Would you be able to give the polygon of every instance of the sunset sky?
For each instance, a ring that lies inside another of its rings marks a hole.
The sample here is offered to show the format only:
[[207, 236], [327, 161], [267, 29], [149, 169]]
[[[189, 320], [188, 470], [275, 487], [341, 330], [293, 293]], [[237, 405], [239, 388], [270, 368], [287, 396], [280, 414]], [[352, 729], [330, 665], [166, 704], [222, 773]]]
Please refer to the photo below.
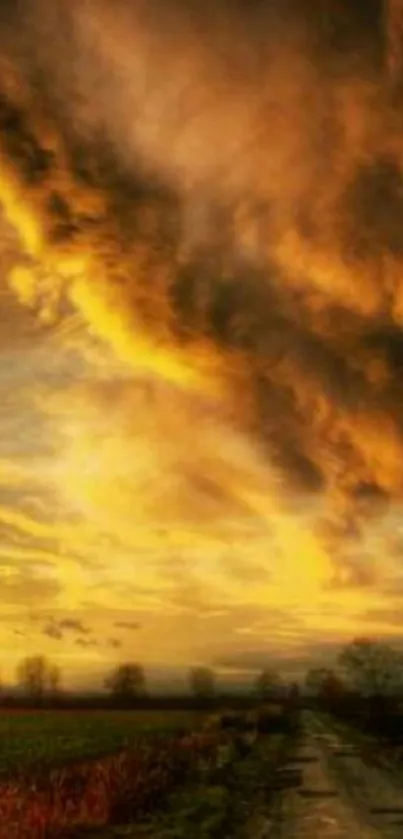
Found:
[[328, 662], [342, 644], [359, 634], [381, 637], [403, 645], [403, 389], [403, 113], [399, 80], [399, 0], [363, 4], [344, 0], [259, 2], [182, 0], [3, 0], [0, 12], [0, 576], [0, 673], [11, 682], [20, 656], [42, 652], [62, 666], [66, 686], [97, 686], [115, 662], [142, 661], [151, 679], [179, 683], [190, 664], [211, 664], [224, 680], [251, 680], [262, 665], [273, 664], [288, 677], [300, 677], [311, 664]]

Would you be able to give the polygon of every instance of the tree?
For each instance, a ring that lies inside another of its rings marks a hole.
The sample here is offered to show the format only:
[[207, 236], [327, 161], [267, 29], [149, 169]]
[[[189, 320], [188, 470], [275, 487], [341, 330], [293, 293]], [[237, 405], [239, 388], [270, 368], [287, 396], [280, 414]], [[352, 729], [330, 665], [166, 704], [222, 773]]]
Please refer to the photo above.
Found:
[[341, 678], [333, 669], [325, 667], [317, 667], [308, 671], [305, 682], [306, 687], [309, 693], [317, 698], [331, 701], [340, 697], [345, 692], [345, 685]]
[[267, 668], [262, 670], [258, 676], [255, 683], [255, 691], [259, 698], [259, 699], [264, 700], [270, 699], [278, 697], [282, 686], [282, 683], [279, 674], [275, 671]]
[[49, 691], [52, 695], [56, 697], [60, 694], [61, 680], [61, 675], [60, 668], [56, 665], [50, 665], [49, 670], [48, 679], [48, 683]]
[[387, 643], [367, 638], [356, 638], [343, 649], [339, 656], [339, 663], [350, 686], [364, 696], [371, 697], [383, 697], [392, 696], [401, 688], [403, 681], [403, 654], [392, 648]]
[[52, 694], [60, 687], [61, 675], [60, 670], [57, 665], [51, 664], [45, 656], [39, 655], [37, 656], [27, 657], [20, 662], [17, 669], [17, 681], [27, 697], [33, 700], [39, 701], [44, 698], [46, 694]]
[[287, 700], [290, 704], [294, 704], [298, 705], [300, 698], [301, 693], [299, 683], [294, 681], [288, 685], [286, 695]]
[[140, 664], [132, 663], [126, 663], [117, 666], [106, 680], [105, 684], [115, 699], [126, 700], [137, 698], [146, 694], [146, 682], [144, 670]]
[[215, 693], [215, 677], [214, 673], [210, 668], [204, 667], [191, 668], [189, 675], [189, 681], [192, 692], [195, 697], [207, 699], [213, 697]]

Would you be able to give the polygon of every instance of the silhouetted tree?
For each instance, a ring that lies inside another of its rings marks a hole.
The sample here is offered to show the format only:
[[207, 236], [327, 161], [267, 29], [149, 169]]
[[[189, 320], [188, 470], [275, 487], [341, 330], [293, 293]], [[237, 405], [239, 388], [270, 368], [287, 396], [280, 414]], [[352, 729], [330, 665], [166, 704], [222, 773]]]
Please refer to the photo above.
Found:
[[27, 697], [33, 700], [38, 701], [44, 698], [47, 694], [51, 694], [60, 688], [61, 676], [59, 667], [49, 662], [45, 656], [39, 655], [37, 656], [27, 657], [21, 661], [17, 668], [17, 681]]
[[258, 676], [255, 683], [255, 692], [260, 700], [264, 700], [276, 698], [280, 695], [282, 684], [281, 678], [275, 670], [267, 669], [262, 670]]
[[305, 683], [306, 687], [310, 694], [317, 698], [327, 701], [333, 701], [340, 697], [345, 691], [346, 687], [340, 675], [330, 668], [324, 667], [320, 667], [309, 670], [306, 676]]
[[291, 704], [298, 704], [300, 700], [300, 687], [298, 682], [291, 682], [287, 688], [286, 695], [287, 701]]
[[126, 663], [117, 666], [105, 681], [105, 685], [109, 690], [112, 696], [117, 699], [124, 700], [128, 700], [144, 696], [146, 692], [146, 682], [144, 669], [140, 664], [134, 663]]
[[402, 653], [392, 648], [387, 643], [367, 638], [356, 638], [343, 649], [339, 656], [339, 664], [346, 677], [348, 684], [364, 696], [371, 697], [391, 696], [399, 690], [403, 683], [403, 658]]
[[194, 696], [205, 699], [212, 698], [215, 694], [215, 689], [216, 689], [214, 672], [210, 668], [204, 667], [197, 667], [191, 669], [189, 673], [189, 682], [191, 690]]
[[61, 689], [61, 673], [60, 668], [56, 665], [50, 665], [49, 669], [48, 680], [48, 685], [49, 693], [55, 697], [59, 696]]

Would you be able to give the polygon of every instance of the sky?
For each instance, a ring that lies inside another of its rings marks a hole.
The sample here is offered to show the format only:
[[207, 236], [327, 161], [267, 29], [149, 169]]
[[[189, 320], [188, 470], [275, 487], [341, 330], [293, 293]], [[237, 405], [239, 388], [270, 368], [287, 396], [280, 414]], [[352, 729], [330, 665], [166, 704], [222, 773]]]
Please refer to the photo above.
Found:
[[66, 686], [96, 686], [114, 665], [129, 660], [142, 662], [152, 682], [182, 684], [189, 666], [209, 665], [228, 682], [250, 681], [267, 663], [298, 679], [310, 665], [327, 662], [354, 636], [365, 635], [402, 643], [403, 571], [402, 237], [403, 203], [403, 133], [400, 68], [400, 0], [348, 3], [344, 0], [262, 2], [181, 0], [3, 0], [0, 11], [0, 615], [1, 675], [10, 682], [20, 657], [43, 652], [62, 667]]

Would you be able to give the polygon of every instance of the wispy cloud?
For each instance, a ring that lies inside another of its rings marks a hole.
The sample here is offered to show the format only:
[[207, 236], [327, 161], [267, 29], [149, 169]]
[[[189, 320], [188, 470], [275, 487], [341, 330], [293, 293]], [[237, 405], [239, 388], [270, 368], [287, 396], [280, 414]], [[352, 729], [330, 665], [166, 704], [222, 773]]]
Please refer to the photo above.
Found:
[[78, 638], [74, 641], [75, 645], [80, 646], [86, 648], [91, 647], [95, 647], [99, 644], [98, 643], [95, 639], [79, 638]]
[[129, 620], [125, 621], [115, 621], [113, 625], [117, 628], [132, 630], [137, 630], [141, 628], [141, 624], [135, 621], [132, 621]]

